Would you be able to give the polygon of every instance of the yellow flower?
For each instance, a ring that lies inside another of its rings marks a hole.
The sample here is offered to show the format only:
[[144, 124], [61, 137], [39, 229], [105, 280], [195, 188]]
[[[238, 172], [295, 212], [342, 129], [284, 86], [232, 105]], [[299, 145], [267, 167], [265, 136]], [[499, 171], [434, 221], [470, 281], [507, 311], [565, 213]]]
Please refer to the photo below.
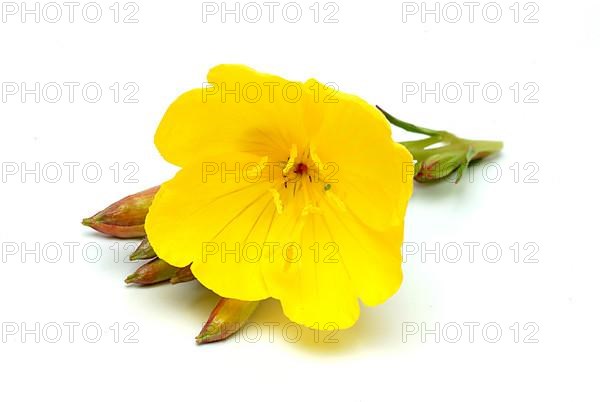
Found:
[[315, 328], [346, 328], [354, 324], [359, 315], [358, 297], [368, 306], [382, 303], [397, 291], [402, 281], [401, 254], [404, 215], [412, 190], [412, 157], [406, 149], [392, 140], [390, 126], [382, 113], [358, 97], [340, 92], [315, 80], [300, 83], [261, 73], [240, 65], [220, 65], [209, 71], [208, 80], [213, 86], [186, 92], [170, 106], [157, 130], [155, 144], [165, 159], [182, 168], [174, 178], [162, 185], [151, 207], [146, 223], [148, 237], [158, 256], [172, 265], [182, 267], [192, 264], [192, 271], [201, 283], [223, 297], [252, 301], [273, 297], [280, 300], [285, 314], [293, 321]]

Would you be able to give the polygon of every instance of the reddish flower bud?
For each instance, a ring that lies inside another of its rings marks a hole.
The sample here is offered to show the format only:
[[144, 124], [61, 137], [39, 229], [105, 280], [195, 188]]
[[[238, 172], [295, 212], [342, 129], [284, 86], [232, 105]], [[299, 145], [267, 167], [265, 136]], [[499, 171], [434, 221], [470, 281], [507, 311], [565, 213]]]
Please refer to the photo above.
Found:
[[145, 236], [144, 223], [150, 206], [160, 186], [157, 186], [126, 197], [116, 202], [89, 218], [83, 219], [82, 224], [90, 227], [102, 233], [119, 238], [137, 238]]
[[180, 268], [174, 267], [159, 258], [157, 258], [140, 267], [132, 274], [125, 279], [126, 284], [149, 285], [156, 284], [170, 280], [171, 278]]
[[193, 274], [190, 266], [187, 267], [179, 269], [176, 273], [170, 280], [171, 284], [177, 284], [192, 281], [196, 279]]
[[132, 261], [145, 260], [155, 258], [156, 254], [153, 249], [149, 242], [147, 237], [144, 238], [136, 250], [130, 255], [129, 260]]
[[222, 298], [218, 303], [212, 312], [207, 322], [200, 333], [196, 338], [197, 344], [204, 344], [224, 340], [237, 332], [247, 321], [255, 311], [261, 301], [243, 301], [232, 299]]

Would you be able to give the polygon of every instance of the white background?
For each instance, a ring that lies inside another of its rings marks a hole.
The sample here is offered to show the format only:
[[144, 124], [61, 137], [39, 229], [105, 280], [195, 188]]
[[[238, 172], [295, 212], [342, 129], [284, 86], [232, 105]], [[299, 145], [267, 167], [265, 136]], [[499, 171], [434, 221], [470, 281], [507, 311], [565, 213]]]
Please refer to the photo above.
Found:
[[[482, 1], [469, 23], [468, 9], [461, 1], [462, 20], [451, 24], [455, 8], [440, 17], [403, 14], [402, 1], [338, 1], [337, 24], [322, 21], [334, 9], [322, 2], [317, 24], [311, 1], [298, 1], [304, 13], [297, 24], [284, 20], [280, 4], [270, 24], [265, 6], [262, 20], [254, 24], [231, 16], [222, 24], [219, 14], [204, 18], [201, 1], [138, 1], [137, 24], [122, 21], [134, 8], [121, 2], [117, 24], [109, 1], [99, 1], [103, 13], [99, 23], [89, 23], [82, 16], [82, 1], [70, 24], [65, 5], [60, 22], [34, 21], [35, 16], [5, 15], [0, 27], [0, 82], [20, 84], [79, 82], [71, 103], [66, 89], [55, 104], [42, 94], [38, 104], [34, 95], [9, 95], [0, 102], [0, 158], [5, 176], [0, 184], [0, 240], [3, 246], [0, 276], [0, 319], [5, 330], [13, 322], [33, 330], [33, 334], [4, 335], [0, 347], [0, 381], [3, 400], [234, 400], [338, 400], [361, 401], [400, 400], [598, 400], [598, 294], [597, 231], [598, 85], [600, 30], [597, 1], [538, 1], [534, 6], [518, 3], [521, 12], [516, 23], [513, 0], [497, 2], [503, 13], [498, 23], [485, 21]], [[153, 133], [168, 104], [184, 91], [201, 85], [210, 66], [233, 61], [299, 81], [314, 77], [378, 104], [404, 120], [474, 138], [505, 140], [503, 155], [471, 170], [460, 184], [417, 185], [406, 219], [405, 241], [418, 245], [419, 253], [406, 257], [402, 290], [381, 307], [364, 309], [356, 327], [331, 335], [338, 343], [315, 342], [313, 332], [304, 328], [300, 342], [290, 342], [298, 327], [288, 327], [288, 342], [281, 329], [289, 323], [276, 302], [265, 302], [254, 317], [255, 327], [236, 340], [198, 347], [193, 340], [218, 298], [195, 283], [128, 289], [122, 281], [138, 264], [125, 263], [128, 243], [102, 237], [79, 225], [80, 220], [122, 197], [169, 179], [176, 170], [160, 158], [153, 145]], [[503, 253], [498, 263], [487, 262], [480, 245], [470, 263], [465, 246], [457, 263], [420, 252], [454, 242], [496, 243]], [[406, 94], [407, 83], [426, 83], [428, 88], [466, 82], [480, 83], [472, 103], [466, 91], [458, 102]], [[97, 83], [104, 91], [96, 104], [84, 98], [80, 89], [87, 83]], [[480, 88], [489, 82], [501, 87], [503, 94], [495, 104], [483, 96]], [[90, 163], [100, 165], [102, 176], [96, 184], [87, 180], [81, 166]], [[82, 328], [85, 324], [100, 326], [104, 330], [97, 344], [85, 339]], [[62, 338], [51, 344], [52, 333], [35, 335], [36, 324], [51, 331], [52, 322], [63, 326]], [[84, 245], [100, 244], [102, 253], [97, 263], [81, 255]], [[439, 322], [439, 336], [406, 333], [411, 322], [434, 330]], [[503, 329], [499, 341], [494, 344], [481, 333], [486, 323]], [[136, 323], [135, 343], [126, 343], [127, 322]], [[58, 243], [63, 257], [53, 263], [48, 244]], [[451, 331], [454, 322], [462, 327], [462, 338], [453, 344]], [[39, 161], [40, 176], [20, 174], [23, 167], [34, 169]], [[78, 323], [71, 343], [64, 322]], [[65, 163], [78, 162], [71, 184]], [[465, 322], [478, 323], [471, 343]], [[533, 103], [524, 102], [532, 87], [538, 89]], [[68, 255], [67, 242], [77, 243], [72, 261]], [[272, 340], [264, 323], [277, 323]], [[123, 102], [133, 87], [137, 103]], [[523, 21], [535, 8], [537, 24]], [[56, 174], [56, 164], [62, 166], [60, 181], [51, 183]], [[21, 169], [16, 175], [5, 175], [15, 163]], [[531, 249], [538, 263], [524, 262]], [[121, 88], [116, 104], [113, 83]], [[124, 177], [137, 166], [132, 182]], [[17, 254], [3, 252], [16, 243]], [[259, 340], [255, 341], [257, 325], [263, 330]], [[522, 89], [515, 100], [514, 83]], [[514, 244], [521, 250], [515, 261]], [[520, 329], [515, 343], [515, 322]]]

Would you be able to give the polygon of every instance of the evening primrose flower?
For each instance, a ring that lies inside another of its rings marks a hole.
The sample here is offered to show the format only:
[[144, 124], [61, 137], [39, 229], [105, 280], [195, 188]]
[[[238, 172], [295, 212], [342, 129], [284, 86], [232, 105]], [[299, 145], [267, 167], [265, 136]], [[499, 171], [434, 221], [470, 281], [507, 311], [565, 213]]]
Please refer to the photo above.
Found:
[[260, 73], [241, 65], [219, 65], [207, 74], [211, 86], [186, 92], [170, 106], [157, 129], [155, 144], [164, 159], [182, 168], [174, 178], [160, 186], [144, 224], [149, 241], [159, 258], [176, 267], [190, 266], [194, 276], [204, 285], [224, 298], [255, 301], [272, 297], [280, 300], [285, 314], [293, 321], [314, 328], [348, 328], [359, 318], [359, 299], [367, 306], [380, 304], [396, 292], [402, 282], [401, 253], [405, 210], [412, 192], [413, 158], [406, 148], [392, 141], [390, 124], [381, 112], [358, 97], [340, 92], [313, 80], [302, 83]]

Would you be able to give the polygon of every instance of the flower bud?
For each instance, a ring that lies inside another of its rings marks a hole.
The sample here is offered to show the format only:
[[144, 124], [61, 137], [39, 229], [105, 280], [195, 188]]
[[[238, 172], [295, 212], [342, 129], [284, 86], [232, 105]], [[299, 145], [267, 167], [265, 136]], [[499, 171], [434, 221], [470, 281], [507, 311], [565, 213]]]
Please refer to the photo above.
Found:
[[398, 119], [378, 106], [377, 107], [391, 124], [408, 132], [425, 135], [426, 139], [399, 142], [412, 154], [415, 164], [415, 180], [424, 183], [436, 181], [449, 176], [456, 170], [455, 184], [459, 182], [464, 172], [471, 162], [499, 153], [503, 147], [503, 143], [498, 141], [476, 140], [464, 139], [446, 131], [424, 128]]
[[89, 218], [83, 219], [82, 224], [90, 227], [100, 232], [114, 237], [123, 238], [137, 238], [145, 236], [144, 223], [150, 206], [160, 186], [157, 186], [126, 197], [116, 202]]
[[129, 260], [132, 261], [145, 260], [155, 258], [156, 254], [151, 246], [147, 237], [144, 238], [136, 250], [130, 255]]
[[419, 161], [415, 167], [415, 180], [422, 183], [426, 183], [436, 181], [448, 176], [458, 168], [460, 167], [464, 160], [464, 156], [456, 153], [449, 153], [445, 154], [435, 154], [426, 158], [425, 160]]
[[168, 281], [180, 268], [175, 267], [158, 258], [157, 258], [140, 267], [132, 274], [125, 279], [125, 283], [132, 284], [142, 285], [142, 286], [155, 284]]
[[221, 298], [209, 317], [201, 332], [196, 338], [197, 344], [204, 344], [224, 340], [238, 331], [247, 321], [255, 311], [261, 301], [242, 301], [233, 299]]
[[99, 232], [115, 238], [125, 239], [140, 238], [145, 236], [145, 232], [144, 225], [124, 226], [114, 225], [101, 223], [88, 219], [84, 219], [82, 222], [83, 225], [90, 227], [95, 230]]
[[170, 280], [171, 284], [177, 284], [192, 281], [196, 279], [191, 270], [191, 266], [187, 266], [187, 267], [179, 269], [175, 274]]

